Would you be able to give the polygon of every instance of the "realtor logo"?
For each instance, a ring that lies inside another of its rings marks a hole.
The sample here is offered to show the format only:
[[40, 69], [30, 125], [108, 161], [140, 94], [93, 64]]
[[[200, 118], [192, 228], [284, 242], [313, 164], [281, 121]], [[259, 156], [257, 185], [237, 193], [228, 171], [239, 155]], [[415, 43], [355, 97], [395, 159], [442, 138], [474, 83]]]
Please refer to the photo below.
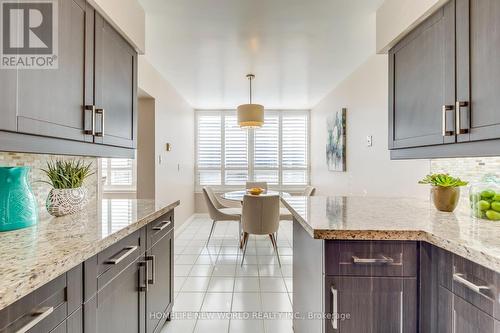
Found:
[[0, 0], [0, 20], [1, 33], [0, 68], [33, 69], [57, 69], [58, 65], [58, 21], [58, 5], [57, 0]]

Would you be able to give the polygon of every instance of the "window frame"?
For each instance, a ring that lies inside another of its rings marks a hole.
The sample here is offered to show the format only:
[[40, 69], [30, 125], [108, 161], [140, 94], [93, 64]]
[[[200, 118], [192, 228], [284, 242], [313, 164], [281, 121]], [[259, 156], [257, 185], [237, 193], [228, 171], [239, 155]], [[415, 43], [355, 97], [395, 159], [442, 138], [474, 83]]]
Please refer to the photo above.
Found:
[[[214, 110], [198, 109], [195, 112], [194, 122], [195, 130], [195, 166], [194, 170], [195, 188], [195, 192], [200, 192], [202, 187], [206, 186], [210, 186], [216, 190], [224, 190], [241, 189], [243, 185], [226, 185], [226, 170], [247, 170], [248, 174], [248, 181], [253, 181], [255, 174], [255, 170], [276, 170], [278, 173], [278, 184], [269, 184], [270, 188], [278, 190], [291, 191], [302, 191], [306, 185], [310, 185], [311, 175], [311, 148], [310, 144], [311, 140], [311, 121], [310, 110], [304, 109], [291, 110], [277, 109], [266, 110], [265, 112], [279, 115], [278, 152], [278, 168], [273, 168], [255, 167], [254, 152], [255, 154], [255, 130], [249, 128], [247, 135], [247, 155], [248, 165], [246, 169], [230, 167], [225, 167], [225, 115], [235, 116], [237, 111], [233, 109]], [[306, 139], [307, 137], [306, 155], [307, 163], [305, 168], [284, 167], [282, 162], [283, 152], [283, 115], [294, 114], [305, 114], [307, 121], [307, 128]], [[199, 168], [198, 161], [198, 149], [199, 145], [198, 128], [199, 119], [200, 115], [217, 115], [221, 116], [221, 163], [220, 167], [207, 167]], [[283, 171], [304, 170], [306, 173], [306, 184], [294, 185], [283, 185]], [[199, 182], [199, 170], [214, 171], [220, 171], [221, 175], [221, 185], [201, 185]]]
[[[99, 167], [100, 179], [102, 183], [102, 193], [135, 193], [137, 190], [137, 160], [135, 156], [133, 159], [127, 159], [131, 161], [131, 168], [111, 168], [111, 160], [116, 159], [117, 158], [99, 158]], [[106, 185], [105, 182], [106, 179], [111, 179], [111, 174], [113, 170], [128, 170], [131, 169], [132, 173], [132, 185]], [[102, 164], [105, 159], [107, 162], [107, 171], [105, 175]]]

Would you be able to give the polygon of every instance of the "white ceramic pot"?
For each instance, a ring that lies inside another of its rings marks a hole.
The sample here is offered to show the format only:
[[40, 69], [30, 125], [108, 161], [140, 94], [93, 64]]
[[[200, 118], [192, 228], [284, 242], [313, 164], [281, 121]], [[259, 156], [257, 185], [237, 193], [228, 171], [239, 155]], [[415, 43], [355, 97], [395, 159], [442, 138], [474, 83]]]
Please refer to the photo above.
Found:
[[75, 213], [82, 210], [88, 202], [87, 191], [83, 186], [78, 188], [68, 189], [52, 189], [49, 193], [46, 202], [46, 208], [49, 213], [50, 214], [57, 217]]

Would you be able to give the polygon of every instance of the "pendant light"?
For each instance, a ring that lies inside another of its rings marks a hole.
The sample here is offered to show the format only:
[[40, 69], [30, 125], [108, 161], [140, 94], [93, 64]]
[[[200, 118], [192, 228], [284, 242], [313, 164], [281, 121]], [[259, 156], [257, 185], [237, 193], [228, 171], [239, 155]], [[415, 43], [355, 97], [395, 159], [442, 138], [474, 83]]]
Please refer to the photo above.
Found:
[[249, 104], [245, 104], [239, 105], [237, 109], [238, 119], [238, 123], [241, 128], [260, 128], [264, 123], [264, 106], [259, 104], [252, 104], [252, 81], [256, 76], [252, 74], [247, 74], [246, 76], [249, 81]]

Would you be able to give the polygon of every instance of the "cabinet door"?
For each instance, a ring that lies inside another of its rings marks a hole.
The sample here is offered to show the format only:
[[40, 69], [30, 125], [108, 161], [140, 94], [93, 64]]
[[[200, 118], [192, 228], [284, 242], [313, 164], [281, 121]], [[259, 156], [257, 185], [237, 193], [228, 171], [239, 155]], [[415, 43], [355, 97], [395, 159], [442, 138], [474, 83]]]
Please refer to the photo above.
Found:
[[146, 299], [147, 304], [146, 313], [146, 331], [149, 333], [154, 332], [159, 330], [167, 318], [166, 314], [171, 311], [171, 307], [173, 302], [173, 236], [173, 229], [167, 234], [152, 247], [148, 253], [147, 257], [152, 264], [151, 274], [148, 278], [150, 284]]
[[[103, 288], [97, 293], [96, 297], [95, 332], [114, 332], [131, 333], [144, 332], [145, 325], [144, 324], [145, 293], [138, 289], [145, 283], [144, 271], [140, 261], [137, 259], [120, 273]], [[88, 329], [91, 333], [94, 330]], [[93, 316], [89, 312], [89, 317]]]
[[0, 68], [0, 101], [2, 101], [0, 104], [0, 130], [15, 131], [17, 130], [17, 100], [16, 96], [17, 90], [17, 69], [12, 69]]
[[95, 25], [95, 102], [97, 109], [104, 111], [96, 113], [96, 129], [97, 135], [94, 142], [130, 148], [135, 148], [137, 109], [137, 53], [102, 17], [96, 14]]
[[18, 69], [18, 87], [17, 110], [18, 132], [83, 141], [93, 141], [92, 136], [84, 134], [85, 120], [83, 106], [87, 104], [92, 104], [92, 91], [86, 88], [86, 67], [92, 61], [86, 57], [86, 52], [92, 49], [92, 36], [87, 33], [88, 24], [92, 25], [93, 12], [84, 0], [71, 0], [67, 1], [58, 1], [58, 69]]
[[325, 307], [327, 313], [333, 313], [335, 317], [331, 320], [327, 319], [326, 326], [326, 332], [358, 333], [363, 332], [383, 333], [398, 332], [410, 333], [417, 332], [417, 287], [416, 278], [365, 277], [331, 277], [326, 280], [327, 303]]
[[[451, 1], [426, 20], [401, 41], [389, 52], [389, 148], [392, 149], [442, 144], [455, 142], [454, 123], [455, 85], [455, 25], [454, 1]], [[446, 111], [442, 108], [447, 105], [451, 109]]]
[[438, 331], [441, 333], [496, 333], [500, 332], [500, 323], [493, 318], [466, 301], [452, 293], [444, 287], [440, 287], [439, 294], [438, 321]]
[[471, 141], [500, 138], [500, 96], [498, 92], [500, 85], [500, 29], [500, 2], [496, 0], [457, 0], [457, 101], [468, 103], [460, 108], [460, 127], [464, 133], [458, 136], [458, 141]]

